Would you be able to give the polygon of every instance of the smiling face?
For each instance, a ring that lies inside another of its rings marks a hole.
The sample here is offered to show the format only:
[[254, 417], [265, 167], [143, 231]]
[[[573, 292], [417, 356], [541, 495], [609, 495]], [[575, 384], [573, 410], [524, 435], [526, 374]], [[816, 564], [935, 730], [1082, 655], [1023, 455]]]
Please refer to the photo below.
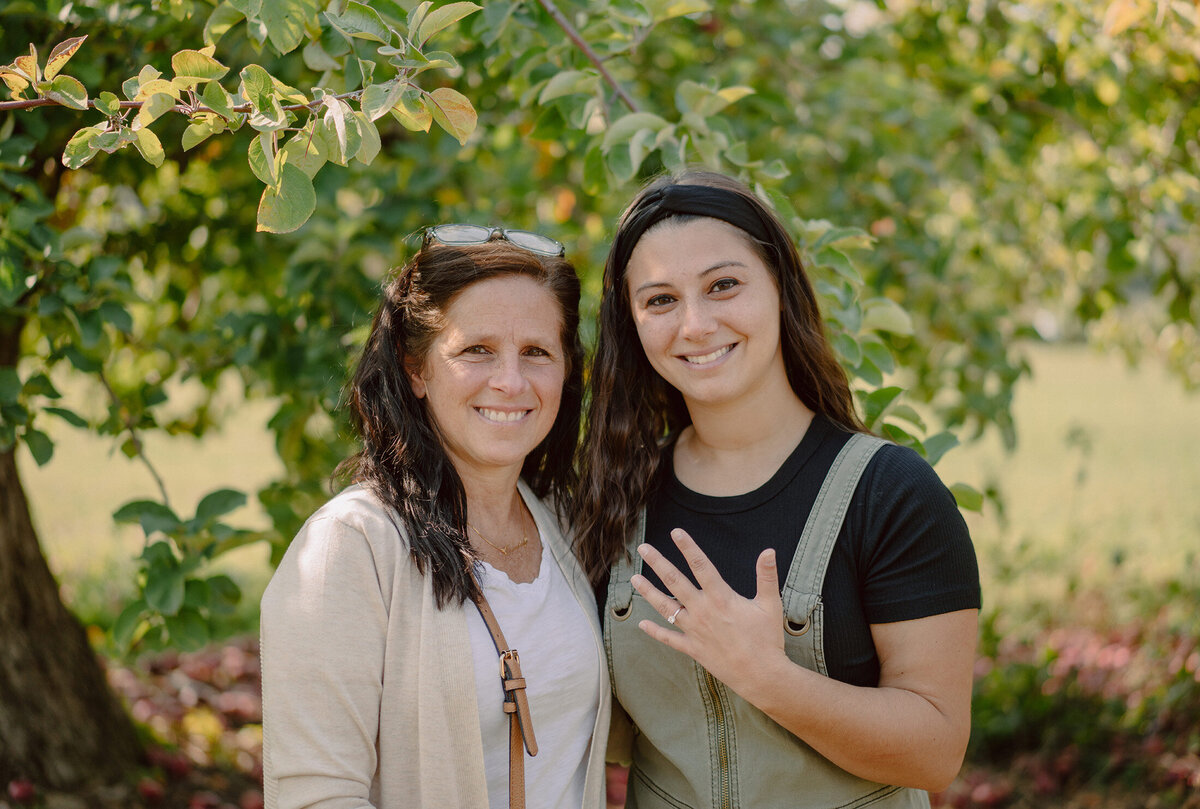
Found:
[[757, 394], [788, 388], [780, 341], [780, 298], [774, 278], [742, 231], [724, 221], [699, 217], [679, 223], [668, 219], [647, 231], [632, 250], [625, 274], [634, 324], [649, 362], [659, 375], [681, 393], [690, 411], [697, 407], [746, 404]]
[[504, 275], [473, 283], [458, 294], [444, 312], [444, 326], [432, 343], [419, 372], [409, 373], [414, 394], [426, 400], [430, 415], [439, 430], [447, 452], [460, 475], [519, 470], [526, 456], [547, 436], [557, 417], [567, 365], [561, 340], [563, 323], [556, 297], [530, 277], [518, 275]]

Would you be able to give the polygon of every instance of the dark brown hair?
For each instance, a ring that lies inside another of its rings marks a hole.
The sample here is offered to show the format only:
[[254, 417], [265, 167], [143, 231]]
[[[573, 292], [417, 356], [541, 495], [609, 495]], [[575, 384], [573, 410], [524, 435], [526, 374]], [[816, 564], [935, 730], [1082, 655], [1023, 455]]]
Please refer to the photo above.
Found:
[[602, 580], [623, 550], [652, 491], [665, 451], [665, 440], [692, 422], [681, 394], [653, 370], [639, 341], [632, 315], [625, 274], [628, 258], [639, 236], [662, 221], [682, 222], [708, 215], [738, 226], [774, 278], [781, 300], [781, 344], [790, 388], [806, 406], [849, 431], [867, 431], [856, 412], [848, 380], [827, 339], [813, 287], [802, 266], [798, 250], [777, 216], [742, 183], [721, 174], [693, 171], [674, 177], [662, 177], [650, 183], [637, 195], [621, 217], [605, 268], [596, 349], [590, 372], [591, 398], [580, 456], [580, 485], [571, 511], [578, 557], [593, 584]]
[[538, 497], [550, 497], [560, 506], [570, 500], [577, 479], [573, 466], [580, 424], [583, 353], [578, 333], [580, 285], [573, 266], [563, 258], [538, 255], [502, 240], [478, 245], [450, 246], [430, 241], [385, 285], [381, 302], [349, 388], [347, 405], [362, 448], [338, 468], [368, 489], [396, 513], [418, 571], [431, 577], [437, 607], [461, 603], [479, 591], [471, 569], [475, 555], [465, 534], [466, 500], [463, 486], [424, 403], [413, 392], [406, 368], [422, 365], [436, 336], [442, 330], [446, 311], [460, 293], [475, 282], [506, 275], [529, 276], [554, 295], [560, 310], [566, 373], [558, 414], [546, 438], [524, 459], [522, 477]]

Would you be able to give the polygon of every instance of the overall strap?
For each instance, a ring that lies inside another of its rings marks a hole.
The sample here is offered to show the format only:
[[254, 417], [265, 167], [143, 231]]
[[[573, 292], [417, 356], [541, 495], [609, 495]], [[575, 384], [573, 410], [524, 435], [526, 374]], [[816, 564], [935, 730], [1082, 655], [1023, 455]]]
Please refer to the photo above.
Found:
[[525, 809], [524, 751], [522, 745], [532, 757], [538, 753], [526, 693], [526, 682], [522, 675], [518, 653], [515, 649], [510, 649], [481, 589], [475, 599], [475, 604], [488, 629], [499, 655], [500, 675], [504, 691], [503, 711], [510, 716], [510, 744], [509, 799], [510, 809]]
[[609, 607], [620, 612], [627, 610], [632, 602], [634, 592], [630, 580], [632, 575], [640, 571], [642, 561], [635, 549], [645, 541], [646, 508], [644, 505], [639, 511], [635, 528], [623, 552], [619, 555], [610, 572], [609, 593]]
[[803, 530], [782, 593], [785, 618], [789, 626], [806, 627], [809, 616], [819, 602], [824, 579], [833, 548], [859, 480], [868, 463], [880, 447], [889, 442], [866, 433], [854, 433], [835, 459], [823, 483]]

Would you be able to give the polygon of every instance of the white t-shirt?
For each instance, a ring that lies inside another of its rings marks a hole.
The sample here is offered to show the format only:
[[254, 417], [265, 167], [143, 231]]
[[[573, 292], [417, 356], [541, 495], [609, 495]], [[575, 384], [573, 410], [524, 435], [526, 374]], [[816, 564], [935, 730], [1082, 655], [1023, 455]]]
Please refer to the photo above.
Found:
[[[515, 583], [504, 573], [482, 562], [480, 578], [484, 592], [507, 643], [519, 653], [538, 751], [536, 757], [525, 756], [526, 805], [543, 809], [579, 809], [583, 802], [583, 791], [592, 734], [600, 701], [600, 665], [589, 621], [548, 548], [543, 546], [538, 576], [530, 583]], [[509, 718], [502, 708], [504, 698], [495, 644], [478, 610], [468, 603], [466, 609], [474, 668], [490, 809], [506, 809], [509, 805]]]

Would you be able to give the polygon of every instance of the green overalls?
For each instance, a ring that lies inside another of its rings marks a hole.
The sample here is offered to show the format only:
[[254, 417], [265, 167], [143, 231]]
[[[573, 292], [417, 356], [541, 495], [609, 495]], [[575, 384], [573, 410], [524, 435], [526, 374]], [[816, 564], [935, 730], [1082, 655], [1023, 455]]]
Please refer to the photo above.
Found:
[[[644, 511], [630, 548], [636, 563], [623, 558], [612, 570], [604, 616], [604, 633], [614, 693], [637, 727], [633, 740], [633, 763], [628, 782], [627, 809], [849, 809], [869, 806], [873, 809], [929, 809], [925, 791], [878, 784], [848, 774], [726, 687], [692, 659], [655, 641], [636, 627], [643, 618], [665, 625], [664, 619], [631, 587], [630, 577], [641, 570], [641, 560], [632, 550], [644, 540]], [[785, 617], [785, 649], [791, 661], [828, 676], [823, 646], [823, 607], [820, 596], [826, 569], [848, 506], [863, 470], [883, 441], [870, 435], [855, 434], [836, 458], [824, 482], [802, 534], [782, 592]]]

